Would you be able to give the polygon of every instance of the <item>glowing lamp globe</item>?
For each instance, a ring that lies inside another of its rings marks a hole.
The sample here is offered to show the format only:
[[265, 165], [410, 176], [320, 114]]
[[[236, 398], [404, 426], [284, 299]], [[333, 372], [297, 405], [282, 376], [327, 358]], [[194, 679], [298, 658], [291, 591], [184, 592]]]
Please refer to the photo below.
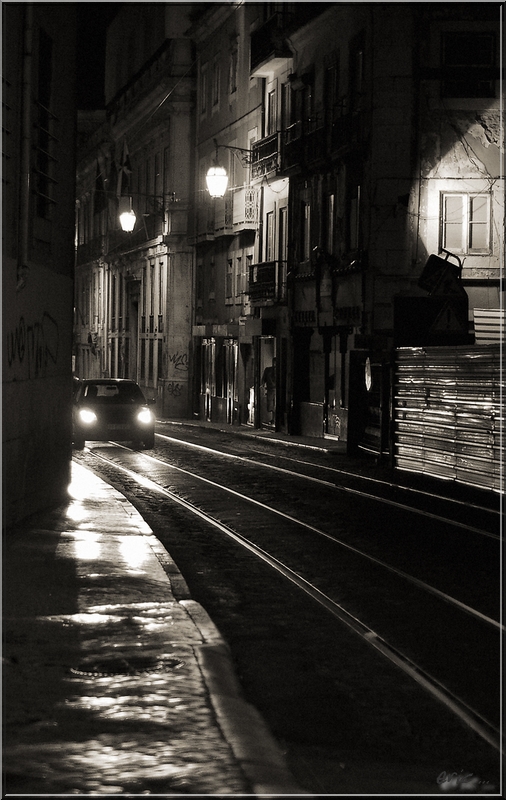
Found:
[[228, 183], [228, 176], [225, 169], [222, 167], [216, 166], [209, 169], [206, 176], [206, 181], [208, 190], [211, 197], [218, 198], [223, 197], [226, 191]]
[[122, 230], [128, 232], [132, 232], [135, 226], [136, 220], [136, 215], [132, 208], [132, 197], [121, 197], [119, 200], [119, 219]]

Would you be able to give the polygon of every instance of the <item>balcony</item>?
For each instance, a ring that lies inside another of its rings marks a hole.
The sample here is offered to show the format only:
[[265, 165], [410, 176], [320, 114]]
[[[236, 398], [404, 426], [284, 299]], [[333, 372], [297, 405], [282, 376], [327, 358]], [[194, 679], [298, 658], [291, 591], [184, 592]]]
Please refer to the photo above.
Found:
[[234, 200], [233, 195], [228, 191], [223, 198], [215, 199], [214, 228], [214, 234], [217, 236], [230, 235], [234, 235], [233, 220], [233, 212]]
[[367, 135], [366, 115], [363, 110], [357, 109], [358, 110], [345, 111], [333, 119], [331, 129], [331, 150], [334, 152], [343, 148], [355, 148], [365, 143]]
[[244, 230], [258, 230], [258, 190], [254, 187], [240, 187], [232, 191], [228, 191], [223, 198], [212, 199], [208, 197], [203, 197], [197, 207], [196, 214], [196, 237], [191, 241], [195, 244], [205, 241], [210, 241], [221, 236], [233, 236]]
[[287, 261], [272, 261], [251, 265], [249, 277], [249, 298], [252, 305], [257, 307], [266, 306], [277, 304], [282, 304], [286, 302], [286, 285]]
[[90, 240], [82, 244], [78, 244], [76, 255], [76, 262], [78, 266], [86, 264], [103, 256], [107, 249], [107, 236], [101, 235]]
[[280, 148], [281, 140], [280, 133], [277, 132], [252, 144], [251, 171], [252, 180], [261, 180], [262, 178], [272, 174], [277, 175], [280, 171]]
[[278, 12], [251, 34], [250, 59], [250, 72], [253, 77], [269, 77], [279, 67], [286, 66], [286, 60], [294, 58], [286, 39], [287, 24], [289, 19], [286, 13]]
[[254, 187], [243, 187], [235, 191], [233, 195], [233, 227], [235, 232], [242, 230], [257, 230], [258, 226], [258, 190]]
[[315, 166], [326, 158], [326, 133], [322, 116], [317, 114], [305, 120], [299, 120], [287, 128], [283, 133], [283, 140], [281, 164], [280, 170], [284, 174], [290, 174], [296, 172], [299, 168]]

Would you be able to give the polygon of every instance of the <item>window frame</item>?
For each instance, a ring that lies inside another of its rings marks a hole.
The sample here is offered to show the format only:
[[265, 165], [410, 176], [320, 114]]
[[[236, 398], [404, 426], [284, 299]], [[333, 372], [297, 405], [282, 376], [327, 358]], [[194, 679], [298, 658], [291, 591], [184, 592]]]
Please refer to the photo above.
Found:
[[200, 102], [200, 115], [203, 116], [207, 114], [208, 104], [207, 106], [208, 96], [208, 77], [209, 73], [208, 64], [207, 62], [201, 66], [200, 73], [200, 94], [199, 98]]
[[211, 101], [211, 107], [212, 111], [218, 110], [220, 106], [221, 84], [221, 64], [218, 57], [213, 61], [212, 70]]
[[[490, 255], [492, 251], [492, 227], [491, 212], [492, 206], [490, 193], [484, 192], [458, 192], [442, 191], [440, 197], [440, 233], [439, 237], [441, 248], [457, 254], [473, 256]], [[457, 249], [453, 246], [448, 245], [447, 225], [451, 224], [447, 219], [448, 215], [446, 202], [447, 198], [459, 198], [463, 198], [462, 211], [460, 224], [461, 230], [461, 248]], [[486, 221], [473, 220], [473, 200], [477, 198], [485, 198], [487, 203]], [[472, 247], [473, 233], [473, 226], [486, 225], [486, 247]]]

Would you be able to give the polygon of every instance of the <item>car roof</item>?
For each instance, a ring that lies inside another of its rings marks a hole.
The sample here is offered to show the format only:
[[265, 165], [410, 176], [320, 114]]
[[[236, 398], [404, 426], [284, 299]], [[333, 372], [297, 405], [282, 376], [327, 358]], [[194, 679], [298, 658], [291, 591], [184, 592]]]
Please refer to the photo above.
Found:
[[91, 379], [81, 379], [81, 383], [86, 384], [112, 384], [117, 383], [138, 385], [135, 381], [131, 379], [111, 378], [99, 378], [95, 379], [89, 378]]

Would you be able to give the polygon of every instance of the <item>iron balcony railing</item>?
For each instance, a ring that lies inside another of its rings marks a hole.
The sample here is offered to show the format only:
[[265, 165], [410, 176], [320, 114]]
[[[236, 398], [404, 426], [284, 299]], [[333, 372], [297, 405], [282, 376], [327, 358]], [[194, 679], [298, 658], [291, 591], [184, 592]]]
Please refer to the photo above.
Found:
[[326, 134], [322, 115], [318, 114], [302, 120], [298, 120], [283, 131], [282, 142], [282, 152], [280, 168], [282, 173], [296, 167], [313, 164], [318, 161], [325, 159], [327, 151]]
[[281, 137], [278, 131], [252, 144], [251, 169], [251, 174], [252, 180], [260, 179], [269, 174], [274, 173], [278, 174], [280, 169], [280, 151]]
[[77, 265], [82, 265], [97, 259], [106, 253], [107, 249], [107, 235], [101, 235], [83, 243], [77, 245], [77, 250], [76, 257]]
[[271, 261], [254, 264], [250, 266], [249, 277], [249, 298], [251, 303], [255, 305], [263, 305], [286, 302], [286, 285], [287, 261]]

